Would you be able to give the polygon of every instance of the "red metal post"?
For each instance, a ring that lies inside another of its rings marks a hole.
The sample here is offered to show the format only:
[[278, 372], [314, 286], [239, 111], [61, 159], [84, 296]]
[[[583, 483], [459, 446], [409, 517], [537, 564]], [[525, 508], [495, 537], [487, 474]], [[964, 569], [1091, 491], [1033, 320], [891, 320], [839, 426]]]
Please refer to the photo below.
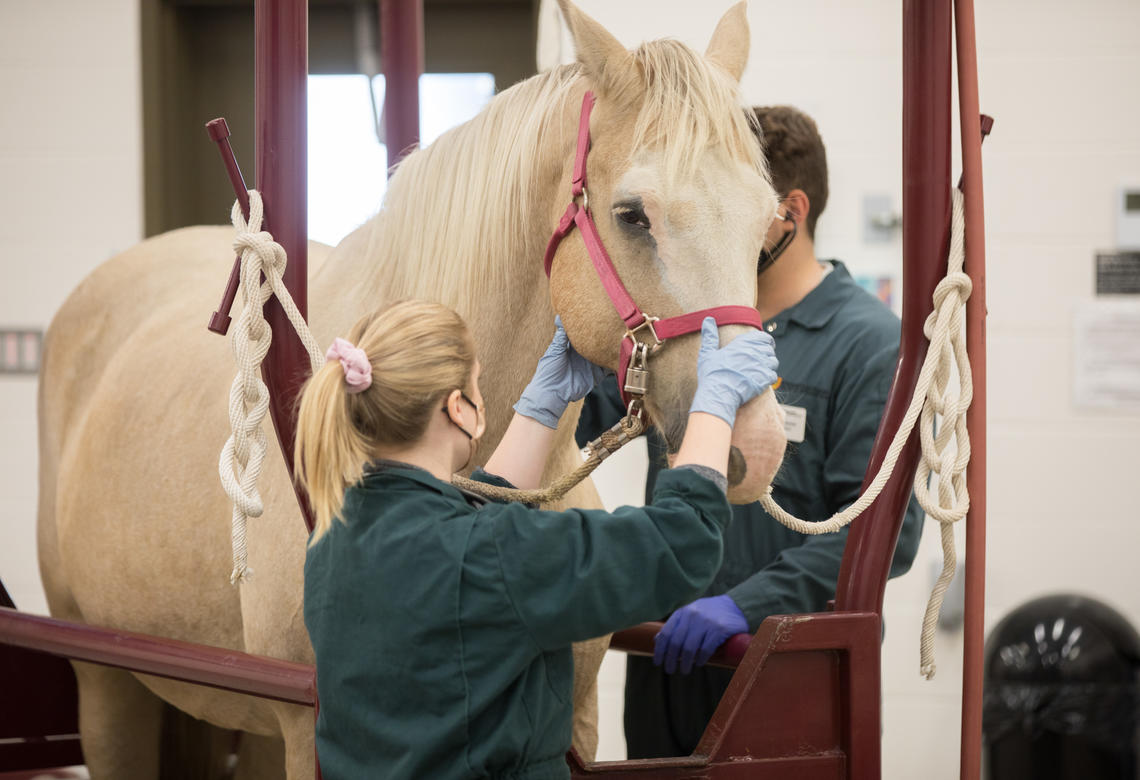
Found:
[[[898, 367], [867, 470], [864, 489], [879, 468], [909, 403], [928, 347], [922, 326], [932, 307], [933, 290], [945, 274], [950, 210], [950, 121], [951, 53], [950, 0], [903, 0], [903, 230], [904, 258], [902, 331]], [[914, 430], [886, 487], [865, 514], [852, 523], [837, 586], [836, 609], [881, 613], [889, 569], [917, 467], [918, 430]]]
[[[264, 0], [255, 4], [255, 85], [256, 175], [265, 208], [265, 227], [287, 252], [288, 262], [283, 279], [301, 314], [307, 317], [307, 4], [306, 0]], [[270, 412], [290, 476], [292, 472], [296, 424], [295, 403], [300, 388], [309, 375], [309, 357], [276, 299], [272, 297], [265, 306], [265, 317], [273, 331], [272, 343], [261, 369], [270, 393]], [[293, 483], [309, 530], [314, 523], [305, 494]]]
[[[301, 315], [307, 320], [307, 0], [263, 0], [255, 3], [255, 80], [256, 174], [265, 209], [265, 226], [285, 250], [288, 260], [283, 280]], [[276, 299], [271, 297], [263, 312], [274, 336], [261, 372], [270, 392], [270, 414], [307, 529], [313, 530], [314, 518], [306, 493], [293, 478], [293, 459], [296, 430], [296, 400], [301, 387], [310, 374], [308, 355]], [[317, 780], [322, 776], [318, 758], [314, 755]]]
[[[980, 134], [977, 123], [980, 113], [973, 0], [955, 0], [959, 100], [965, 208], [965, 270], [972, 280], [972, 293], [967, 302], [967, 343], [973, 382], [973, 399], [966, 416], [971, 444], [971, 459], [967, 467], [967, 483], [970, 494], [970, 508], [966, 521], [964, 661], [960, 772], [961, 780], [978, 780], [981, 770], [984, 627], [986, 499], [986, 317], [984, 209]], [[982, 117], [983, 133], [988, 131], [989, 117]]]
[[423, 0], [380, 0], [381, 50], [382, 67], [385, 78], [384, 117], [385, 140], [388, 153], [388, 166], [390, 172], [402, 156], [419, 144], [419, 78], [424, 68]]

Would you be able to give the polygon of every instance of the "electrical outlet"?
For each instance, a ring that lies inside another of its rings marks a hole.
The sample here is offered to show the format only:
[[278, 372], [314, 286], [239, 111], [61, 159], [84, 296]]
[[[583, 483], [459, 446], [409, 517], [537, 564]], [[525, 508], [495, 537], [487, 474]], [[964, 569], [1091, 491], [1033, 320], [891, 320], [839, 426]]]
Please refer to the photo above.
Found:
[[902, 218], [892, 205], [892, 197], [886, 193], [863, 194], [863, 241], [868, 244], [881, 243], [888, 243], [894, 240], [895, 235], [901, 228]]
[[42, 345], [43, 331], [35, 329], [0, 329], [0, 374], [38, 374]]

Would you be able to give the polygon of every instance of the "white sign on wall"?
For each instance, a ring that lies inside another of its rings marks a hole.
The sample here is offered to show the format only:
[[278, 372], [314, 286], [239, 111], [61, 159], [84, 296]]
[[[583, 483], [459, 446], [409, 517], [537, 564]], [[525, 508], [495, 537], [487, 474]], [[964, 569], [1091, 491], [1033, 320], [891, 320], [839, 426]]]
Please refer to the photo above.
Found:
[[1140, 413], [1140, 299], [1130, 300], [1097, 300], [1079, 304], [1074, 315], [1074, 398], [1077, 406], [1098, 408]]

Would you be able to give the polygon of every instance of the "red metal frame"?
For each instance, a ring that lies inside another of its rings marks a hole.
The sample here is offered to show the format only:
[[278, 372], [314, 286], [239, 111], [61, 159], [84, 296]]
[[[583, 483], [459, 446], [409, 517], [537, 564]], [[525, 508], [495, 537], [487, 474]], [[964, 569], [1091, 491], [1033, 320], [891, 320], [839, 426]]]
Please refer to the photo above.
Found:
[[[903, 55], [903, 308], [900, 350], [897, 372], [872, 451], [864, 487], [876, 473], [909, 404], [927, 348], [922, 326], [932, 307], [933, 291], [945, 272], [945, 259], [949, 240], [950, 184], [950, 0], [904, 0]], [[919, 450], [919, 433], [916, 427], [907, 443], [889, 482], [865, 514], [852, 523], [839, 578], [834, 609], [881, 612], [887, 579], [905, 508], [911, 494]]]
[[966, 471], [971, 500], [970, 509], [966, 519], [964, 656], [960, 758], [960, 777], [964, 780], [977, 780], [981, 775], [984, 635], [985, 558], [987, 482], [986, 312], [984, 200], [981, 153], [982, 137], [989, 132], [993, 119], [982, 116], [982, 134], [972, 124], [973, 118], [980, 116], [975, 26], [973, 0], [955, 0], [959, 106], [963, 168], [962, 186], [965, 202], [965, 270], [972, 281], [972, 293], [966, 305], [967, 345], [974, 387], [973, 401], [967, 413], [967, 426], [971, 439], [971, 459]]
[[419, 78], [424, 69], [423, 0], [380, 0], [381, 12], [380, 24], [382, 69], [385, 76], [384, 117], [385, 141], [390, 174], [401, 158], [419, 144]]
[[[769, 617], [754, 637], [734, 636], [712, 662], [740, 668], [693, 757], [584, 765], [573, 752], [569, 758], [574, 777], [877, 778], [880, 772], [880, 616], [887, 575], [913, 478], [917, 447], [912, 437], [900, 466], [867, 516], [853, 524], [843, 562], [834, 613]], [[920, 334], [946, 253], [949, 218], [950, 0], [904, 0], [904, 313], [899, 365], [868, 472], [873, 473], [912, 393], [926, 343]], [[48, 654], [71, 657], [303, 704], [315, 704], [312, 667], [213, 648], [16, 613], [0, 584], [0, 658], [43, 693], [45, 685], [75, 686], [68, 667]], [[975, 383], [969, 418], [973, 456], [968, 474], [973, 499], [967, 525], [967, 605], [961, 777], [977, 778], [980, 771], [980, 710], [984, 577], [985, 445], [985, 342], [984, 243], [978, 110], [972, 0], [956, 0], [960, 101], [967, 218], [966, 269], [975, 283], [967, 308], [968, 338]], [[258, 177], [271, 230], [291, 258], [284, 279], [302, 313], [307, 310], [305, 127], [307, 32], [306, 0], [256, 3]], [[422, 68], [422, 8], [420, 0], [384, 0], [382, 33], [394, 70], [387, 71], [386, 108], [389, 148], [405, 149], [419, 131], [407, 129], [418, 116], [418, 76]], [[276, 336], [263, 370], [272, 395], [271, 413], [287, 465], [292, 469], [293, 404], [308, 369], [308, 357], [275, 303], [265, 312]], [[32, 768], [19, 760], [42, 760], [43, 734], [74, 733], [74, 714], [28, 718], [30, 701], [22, 701], [16, 731], [0, 730], [0, 737], [27, 737], [24, 745], [0, 745], [0, 769]], [[647, 624], [615, 635], [614, 646], [649, 655], [657, 625]], [[31, 669], [32, 659], [51, 659], [54, 664]], [[297, 493], [307, 521], [312, 522], [304, 495]]]
[[76, 660], [91, 662], [296, 704], [312, 706], [315, 700], [315, 673], [313, 667], [309, 665], [133, 632], [106, 629], [52, 618], [26, 614], [7, 608], [0, 608], [4, 621], [3, 641], [8, 645]]
[[[78, 704], [76, 682], [71, 666], [66, 659], [4, 643], [8, 629], [0, 622], [0, 675], [4, 675], [3, 705], [0, 709], [0, 772], [28, 770], [83, 764], [83, 756], [78, 734]], [[14, 612], [15, 604], [0, 581], [0, 613]]]
[[[572, 752], [570, 759], [573, 778], [613, 777], [618, 778], [749, 778], [755, 780], [825, 780], [878, 777], [879, 722], [877, 716], [880, 691], [879, 666], [880, 616], [869, 611], [769, 617], [753, 638], [735, 637], [711, 662], [734, 667], [743, 642], [746, 647], [735, 674], [697, 748], [692, 756], [585, 764]], [[634, 654], [653, 655], [652, 636], [659, 624], [650, 624], [635, 631], [615, 634], [615, 642]]]
[[[302, 316], [307, 317], [307, 57], [308, 49], [307, 0], [276, 0], [255, 3], [255, 86], [256, 174], [265, 209], [264, 229], [272, 233], [289, 258], [282, 278]], [[310, 372], [308, 355], [276, 298], [269, 298], [263, 313], [274, 337], [262, 365], [263, 378], [270, 389], [270, 412], [287, 468], [308, 528], [313, 529], [313, 516], [304, 491], [293, 478], [293, 443], [295, 439], [295, 400]]]
[[[250, 208], [247, 187], [229, 142], [230, 131], [224, 117], [206, 123], [206, 128], [211, 139], [218, 145], [221, 156], [244, 218], [248, 221]], [[223, 336], [227, 334], [231, 319], [229, 315], [240, 283], [240, 267], [241, 259], [240, 255], [235, 258], [219, 308], [212, 315], [207, 326], [208, 330]]]

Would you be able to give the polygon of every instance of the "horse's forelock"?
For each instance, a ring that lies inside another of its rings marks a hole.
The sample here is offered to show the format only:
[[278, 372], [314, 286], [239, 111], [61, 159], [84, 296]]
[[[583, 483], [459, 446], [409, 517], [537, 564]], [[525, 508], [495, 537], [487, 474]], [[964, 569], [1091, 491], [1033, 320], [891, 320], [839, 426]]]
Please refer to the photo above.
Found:
[[632, 135], [632, 149], [648, 146], [661, 150], [664, 167], [661, 172], [666, 181], [675, 181], [692, 175], [704, 153], [711, 147], [725, 148], [731, 158], [767, 176], [766, 162], [755, 136], [750, 112], [741, 105], [736, 81], [727, 72], [681, 42], [669, 38], [643, 43], [632, 54], [645, 82], [645, 94]]

